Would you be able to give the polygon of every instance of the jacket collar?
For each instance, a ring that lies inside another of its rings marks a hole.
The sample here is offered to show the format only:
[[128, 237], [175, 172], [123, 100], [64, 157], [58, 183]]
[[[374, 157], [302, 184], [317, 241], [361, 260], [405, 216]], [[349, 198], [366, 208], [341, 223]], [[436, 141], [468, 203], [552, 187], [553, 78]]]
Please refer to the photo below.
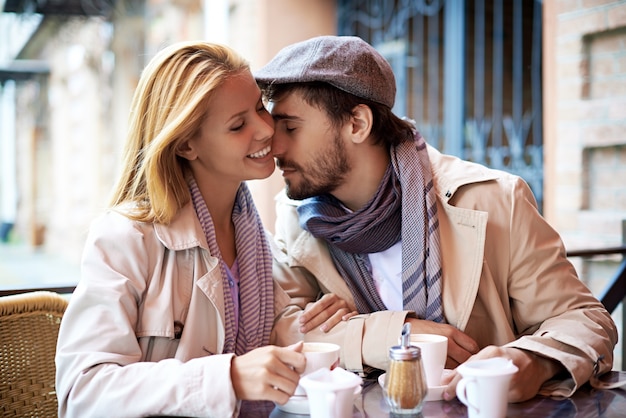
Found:
[[454, 195], [459, 188], [466, 185], [498, 179], [497, 171], [478, 164], [469, 162], [450, 155], [443, 154], [433, 147], [428, 144], [427, 148], [434, 180], [436, 192], [444, 202], [448, 202]]
[[171, 250], [182, 250], [200, 246], [208, 251], [208, 245], [201, 226], [199, 222], [192, 203], [189, 202], [179, 210], [172, 221], [169, 225], [158, 224], [154, 224], [155, 233], [164, 246]]

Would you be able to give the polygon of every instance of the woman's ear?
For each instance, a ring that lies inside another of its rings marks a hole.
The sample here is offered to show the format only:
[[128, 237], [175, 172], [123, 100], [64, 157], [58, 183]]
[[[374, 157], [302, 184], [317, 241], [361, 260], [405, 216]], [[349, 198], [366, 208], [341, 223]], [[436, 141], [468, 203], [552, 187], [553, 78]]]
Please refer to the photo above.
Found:
[[370, 107], [363, 104], [359, 104], [353, 108], [350, 121], [352, 141], [356, 143], [362, 143], [369, 137], [372, 129], [373, 119], [373, 115]]
[[194, 149], [192, 145], [190, 140], [185, 140], [176, 146], [176, 155], [177, 155], [190, 161], [197, 159], [197, 154]]

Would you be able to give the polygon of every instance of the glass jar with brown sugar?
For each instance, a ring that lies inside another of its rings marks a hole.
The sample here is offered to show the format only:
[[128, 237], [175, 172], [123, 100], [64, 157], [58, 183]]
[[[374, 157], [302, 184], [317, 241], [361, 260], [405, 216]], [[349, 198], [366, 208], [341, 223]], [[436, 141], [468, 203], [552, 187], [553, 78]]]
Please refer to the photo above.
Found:
[[396, 414], [417, 414], [422, 411], [423, 402], [426, 396], [428, 390], [422, 363], [420, 348], [410, 345], [410, 324], [406, 323], [403, 328], [400, 340], [400, 345], [390, 347], [389, 352], [389, 368], [385, 377], [384, 390], [385, 398], [390, 408], [391, 413]]

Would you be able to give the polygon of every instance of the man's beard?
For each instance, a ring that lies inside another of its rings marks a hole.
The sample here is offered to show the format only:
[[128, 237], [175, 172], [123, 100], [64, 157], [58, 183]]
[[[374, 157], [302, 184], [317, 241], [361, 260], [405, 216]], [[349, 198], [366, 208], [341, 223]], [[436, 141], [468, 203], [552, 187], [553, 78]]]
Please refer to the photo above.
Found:
[[292, 199], [301, 200], [311, 197], [326, 194], [330, 194], [341, 185], [351, 168], [345, 147], [339, 134], [336, 133], [332, 143], [325, 149], [316, 155], [304, 165], [300, 165], [290, 161], [278, 160], [279, 167], [291, 167], [295, 169], [300, 176], [299, 183], [295, 185], [289, 180], [285, 179], [287, 196]]

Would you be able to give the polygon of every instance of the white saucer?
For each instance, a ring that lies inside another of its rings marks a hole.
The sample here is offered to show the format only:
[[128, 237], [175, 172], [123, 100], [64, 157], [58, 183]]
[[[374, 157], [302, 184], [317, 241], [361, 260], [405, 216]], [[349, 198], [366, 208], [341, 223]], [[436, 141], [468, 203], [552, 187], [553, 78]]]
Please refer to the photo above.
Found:
[[[446, 385], [430, 387], [429, 386], [425, 401], [441, 401], [443, 392], [446, 387]], [[384, 385], [386, 373], [382, 373], [378, 378], [378, 382], [384, 390]], [[449, 369], [444, 369], [443, 376], [453, 371]]]
[[444, 389], [448, 386], [445, 385], [441, 386], [429, 387], [428, 390], [425, 400], [426, 401], [439, 401], [443, 400], [442, 396]]
[[[295, 395], [290, 397], [288, 401], [283, 405], [276, 403], [275, 404], [278, 409], [284, 412], [292, 414], [305, 415], [309, 415], [309, 404], [308, 399], [306, 395], [300, 396]], [[362, 386], [358, 385], [355, 390], [354, 395], [355, 398], [361, 394], [362, 390]]]

